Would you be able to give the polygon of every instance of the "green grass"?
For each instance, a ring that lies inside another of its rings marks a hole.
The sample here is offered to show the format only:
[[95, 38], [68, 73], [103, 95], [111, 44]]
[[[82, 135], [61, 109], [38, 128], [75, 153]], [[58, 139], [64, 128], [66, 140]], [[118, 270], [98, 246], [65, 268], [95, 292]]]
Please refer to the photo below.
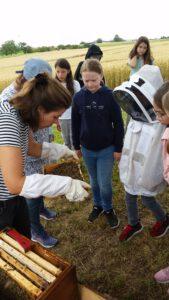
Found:
[[[168, 243], [168, 235], [160, 239], [152, 239], [149, 234], [149, 229], [153, 225], [154, 220], [150, 212], [139, 203], [139, 210], [141, 219], [144, 226], [144, 232], [129, 242], [121, 244], [118, 239], [120, 233], [127, 220], [124, 198], [124, 190], [119, 180], [118, 173], [118, 168], [116, 164], [114, 171], [113, 179], [115, 208], [120, 219], [120, 227], [116, 230], [110, 229], [102, 215], [94, 224], [88, 224], [87, 219], [89, 213], [92, 207], [92, 194], [88, 199], [81, 203], [69, 203], [64, 197], [55, 199], [50, 199], [46, 200], [46, 205], [58, 212], [58, 217], [55, 221], [43, 223], [47, 230], [50, 234], [59, 238], [60, 244], [52, 250], [62, 257], [76, 265], [78, 278], [79, 282], [92, 288], [103, 294], [106, 299], [131, 300], [164, 300], [169, 298], [166, 293], [168, 286], [157, 284], [153, 278], [154, 273], [167, 265], [169, 260]], [[111, 87], [116, 86], [128, 78], [129, 70], [126, 65], [127, 57], [132, 43], [103, 44], [104, 52], [103, 66], [107, 84]], [[0, 82], [0, 90], [10, 83], [15, 71], [22, 65], [24, 60], [31, 56], [27, 56], [20, 56], [17, 58], [1, 59], [1, 72], [4, 73], [3, 81]], [[169, 41], [151, 41], [153, 49], [153, 54], [157, 54], [157, 63], [160, 65], [164, 78], [169, 79], [169, 61], [166, 56], [168, 52]], [[79, 60], [83, 59], [82, 54], [86, 53], [86, 49], [78, 51], [62, 51], [58, 52], [59, 57], [71, 57], [70, 61], [74, 69]], [[164, 208], [168, 211], [168, 190], [157, 198]], [[42, 53], [41, 57], [53, 63], [56, 58], [56, 52]], [[53, 131], [55, 135], [55, 142], [63, 143], [60, 133], [53, 127]], [[88, 176], [83, 162], [81, 162], [86, 182], [88, 180]], [[17, 294], [10, 299], [26, 299]], [[4, 289], [3, 278], [0, 282], [0, 290]]]
[[[120, 226], [117, 230], [110, 229], [103, 215], [94, 223], [90, 225], [87, 221], [88, 215], [92, 208], [92, 194], [86, 201], [79, 203], [69, 203], [64, 197], [60, 197], [46, 200], [46, 205], [58, 212], [58, 218], [53, 222], [45, 222], [43, 223], [50, 234], [58, 237], [61, 243], [51, 251], [54, 252], [76, 265], [78, 278], [79, 282], [92, 288], [98, 291], [104, 295], [106, 299], [133, 300], [145, 300], [168, 299], [166, 292], [167, 287], [156, 283], [153, 278], [154, 273], [168, 264], [168, 235], [160, 239], [154, 239], [150, 237], [149, 230], [154, 223], [154, 219], [149, 211], [143, 207], [139, 202], [139, 210], [141, 219], [144, 226], [144, 231], [132, 240], [126, 243], [120, 243], [118, 239], [120, 233], [127, 220], [124, 198], [124, 190], [122, 185], [119, 181], [118, 168], [116, 163], [113, 176], [114, 196], [115, 209], [121, 221]], [[166, 210], [168, 209], [168, 196], [167, 191], [163, 194], [158, 196], [159, 201]], [[81, 162], [85, 180], [88, 181], [88, 176], [83, 162]], [[61, 140], [60, 133], [56, 132], [56, 140]]]

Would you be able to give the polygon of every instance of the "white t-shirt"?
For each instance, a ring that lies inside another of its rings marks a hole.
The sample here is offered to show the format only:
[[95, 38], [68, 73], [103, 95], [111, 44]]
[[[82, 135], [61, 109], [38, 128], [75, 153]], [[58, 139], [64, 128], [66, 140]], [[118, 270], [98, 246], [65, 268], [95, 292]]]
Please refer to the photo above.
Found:
[[[71, 105], [62, 115], [59, 119], [62, 120], [66, 120], [64, 119], [69, 120], [71, 119]], [[75, 80], [73, 80], [74, 88], [75, 93], [79, 92], [81, 88], [79, 82]], [[64, 85], [62, 86], [66, 87], [66, 83], [65, 82], [61, 84]]]

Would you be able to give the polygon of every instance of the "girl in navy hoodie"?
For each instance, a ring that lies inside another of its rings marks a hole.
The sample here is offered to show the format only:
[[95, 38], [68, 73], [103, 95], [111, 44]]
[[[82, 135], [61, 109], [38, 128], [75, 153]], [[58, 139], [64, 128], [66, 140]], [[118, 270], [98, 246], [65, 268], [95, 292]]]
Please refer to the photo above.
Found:
[[83, 156], [89, 175], [93, 194], [94, 204], [93, 209], [88, 218], [88, 222], [92, 222], [98, 218], [101, 213], [104, 213], [110, 226], [114, 228], [118, 227], [119, 221], [114, 210], [112, 202], [112, 172], [114, 159], [120, 160], [123, 143], [123, 138], [124, 134], [123, 123], [120, 109], [114, 98], [113, 92], [107, 87], [102, 85], [103, 72], [102, 67], [99, 61], [95, 59], [87, 59], [83, 64], [81, 70], [82, 78], [85, 86], [74, 96], [72, 108], [72, 125], [73, 145], [76, 152], [79, 157]]

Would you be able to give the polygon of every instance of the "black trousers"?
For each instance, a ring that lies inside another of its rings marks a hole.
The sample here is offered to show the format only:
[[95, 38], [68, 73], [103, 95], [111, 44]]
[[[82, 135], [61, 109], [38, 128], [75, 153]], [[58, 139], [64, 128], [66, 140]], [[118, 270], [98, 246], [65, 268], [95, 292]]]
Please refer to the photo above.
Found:
[[15, 229], [20, 233], [25, 236], [29, 238], [31, 238], [30, 225], [29, 214], [27, 204], [25, 198], [20, 196], [16, 196], [16, 197], [9, 199], [11, 200], [4, 201], [0, 201], [0, 230], [2, 230], [6, 227], [10, 227]]

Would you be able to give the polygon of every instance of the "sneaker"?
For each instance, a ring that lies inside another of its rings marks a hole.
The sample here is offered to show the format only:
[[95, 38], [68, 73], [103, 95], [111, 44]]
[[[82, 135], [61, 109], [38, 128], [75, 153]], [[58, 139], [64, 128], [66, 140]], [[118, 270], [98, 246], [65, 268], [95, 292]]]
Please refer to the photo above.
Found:
[[132, 226], [129, 224], [125, 227], [119, 237], [119, 239], [121, 242], [130, 240], [132, 237], [139, 233], [143, 230], [143, 225], [142, 227], [141, 223], [138, 223], [134, 226]]
[[31, 240], [38, 243], [44, 247], [47, 248], [49, 248], [54, 247], [57, 243], [58, 245], [58, 239], [54, 238], [53, 237], [48, 235], [45, 230], [44, 232], [43, 230], [43, 233], [39, 234], [37, 234], [31, 230]]
[[169, 267], [166, 267], [166, 268], [159, 271], [154, 275], [155, 280], [159, 283], [169, 283]]
[[114, 210], [112, 209], [108, 211], [105, 211], [104, 214], [105, 215], [109, 225], [110, 225], [111, 228], [116, 228], [118, 227], [120, 223], [119, 219], [118, 219], [116, 214]]
[[48, 209], [44, 207], [44, 209], [43, 207], [40, 211], [40, 217], [46, 220], [54, 220], [56, 218], [57, 214], [56, 212]]
[[97, 206], [93, 206], [93, 210], [92, 211], [89, 215], [88, 220], [89, 223], [91, 223], [96, 220], [99, 216], [99, 215], [103, 213], [103, 209], [101, 207]]
[[164, 236], [167, 232], [169, 228], [169, 215], [167, 214], [166, 213], [166, 217], [165, 221], [157, 221], [154, 225], [150, 231], [150, 235], [153, 237], [159, 238], [160, 237]]

